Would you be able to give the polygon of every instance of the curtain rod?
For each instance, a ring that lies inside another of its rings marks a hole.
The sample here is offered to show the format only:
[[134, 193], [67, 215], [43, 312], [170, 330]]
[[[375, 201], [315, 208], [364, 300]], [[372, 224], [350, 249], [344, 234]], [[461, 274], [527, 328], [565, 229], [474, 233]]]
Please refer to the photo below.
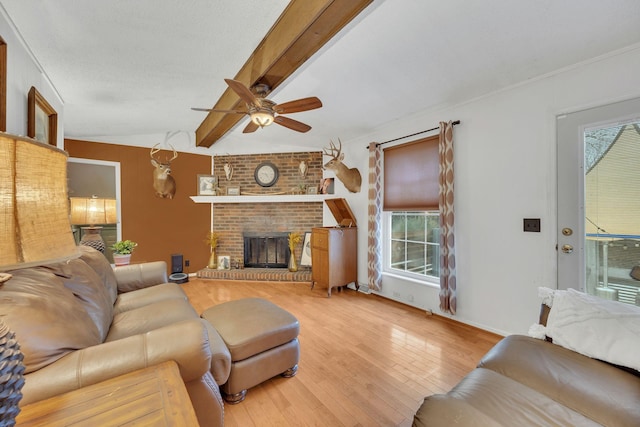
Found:
[[[441, 128], [438, 126], [436, 127], [418, 132], [408, 135], [403, 136], [379, 143], [376, 143], [376, 147], [382, 145], [402, 139], [418, 135], [424, 133], [430, 132], [433, 131], [438, 130]], [[452, 127], [461, 123], [460, 120], [457, 120], [452, 122]], [[368, 145], [366, 148], [369, 149]]]

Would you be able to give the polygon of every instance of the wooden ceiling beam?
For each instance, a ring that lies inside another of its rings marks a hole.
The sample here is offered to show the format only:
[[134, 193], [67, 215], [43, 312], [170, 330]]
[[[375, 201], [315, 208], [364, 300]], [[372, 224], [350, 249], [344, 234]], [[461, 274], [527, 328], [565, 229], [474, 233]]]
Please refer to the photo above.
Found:
[[[247, 61], [234, 78], [250, 88], [259, 83], [267, 84], [273, 90], [281, 84], [308, 59], [374, 0], [292, 0]], [[209, 112], [196, 131], [196, 146], [210, 147], [246, 116], [241, 114]], [[231, 110], [243, 107], [243, 101], [228, 87], [212, 108], [216, 109]]]

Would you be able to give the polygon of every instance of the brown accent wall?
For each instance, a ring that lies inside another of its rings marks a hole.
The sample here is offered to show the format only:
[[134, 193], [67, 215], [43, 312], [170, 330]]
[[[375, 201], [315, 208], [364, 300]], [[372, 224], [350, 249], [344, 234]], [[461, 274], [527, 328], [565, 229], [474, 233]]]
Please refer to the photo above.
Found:
[[[299, 153], [287, 153], [248, 155], [216, 156], [214, 160], [214, 173], [219, 179], [219, 187], [225, 195], [227, 187], [240, 187], [241, 192], [248, 192], [255, 194], [282, 193], [291, 194], [301, 186], [308, 187], [318, 187], [322, 176], [322, 152], [303, 152]], [[323, 223], [323, 202], [294, 203], [263, 203], [213, 204], [213, 229], [220, 234], [219, 246], [216, 251], [218, 256], [229, 255], [234, 261], [243, 258], [243, 244], [242, 235], [243, 231], [260, 232], [310, 232], [313, 227], [321, 227]], [[269, 161], [279, 168], [279, 181], [272, 187], [264, 188], [256, 184], [254, 177], [255, 168], [263, 161]], [[300, 176], [298, 166], [302, 159], [310, 162], [306, 179]], [[232, 179], [227, 182], [223, 168], [227, 161], [235, 167]], [[296, 249], [296, 259], [300, 259], [302, 243]], [[302, 200], [307, 195], [299, 195]]]
[[150, 162], [149, 148], [145, 148], [65, 139], [65, 149], [72, 157], [119, 162], [121, 167], [121, 212], [122, 238], [137, 241], [138, 245], [131, 262], [165, 260], [170, 270], [171, 254], [182, 253], [185, 260], [190, 260], [190, 267], [185, 267], [185, 272], [194, 272], [206, 265], [209, 257], [209, 251], [204, 241], [210, 228], [211, 208], [210, 204], [196, 204], [188, 197], [197, 194], [197, 174], [209, 174], [211, 169], [211, 156], [182, 153], [171, 163], [172, 175], [178, 184], [174, 199], [162, 199], [155, 196], [152, 176], [153, 168]]

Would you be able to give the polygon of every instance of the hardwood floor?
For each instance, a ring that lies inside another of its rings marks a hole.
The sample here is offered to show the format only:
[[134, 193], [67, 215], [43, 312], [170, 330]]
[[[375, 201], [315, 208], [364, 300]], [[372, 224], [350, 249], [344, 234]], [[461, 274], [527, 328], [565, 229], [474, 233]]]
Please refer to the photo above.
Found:
[[236, 405], [225, 404], [225, 427], [277, 426], [410, 426], [415, 412], [426, 395], [446, 392], [474, 368], [479, 360], [501, 337], [436, 315], [430, 317], [420, 310], [373, 295], [368, 295], [351, 290], [333, 292], [331, 298], [326, 298], [326, 289], [310, 289], [309, 284], [284, 282], [249, 282], [194, 279], [182, 286], [198, 313], [215, 304], [246, 297], [259, 297], [269, 300], [292, 313], [299, 319], [301, 356], [297, 375], [292, 378], [276, 377], [248, 390], [246, 400]]

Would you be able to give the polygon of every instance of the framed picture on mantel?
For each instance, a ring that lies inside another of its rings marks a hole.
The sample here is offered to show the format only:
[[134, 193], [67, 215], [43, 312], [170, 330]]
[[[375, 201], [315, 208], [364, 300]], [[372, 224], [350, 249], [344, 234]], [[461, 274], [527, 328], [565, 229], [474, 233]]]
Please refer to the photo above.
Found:
[[311, 232], [305, 232], [303, 243], [302, 252], [300, 263], [301, 266], [312, 266], [311, 249]]

